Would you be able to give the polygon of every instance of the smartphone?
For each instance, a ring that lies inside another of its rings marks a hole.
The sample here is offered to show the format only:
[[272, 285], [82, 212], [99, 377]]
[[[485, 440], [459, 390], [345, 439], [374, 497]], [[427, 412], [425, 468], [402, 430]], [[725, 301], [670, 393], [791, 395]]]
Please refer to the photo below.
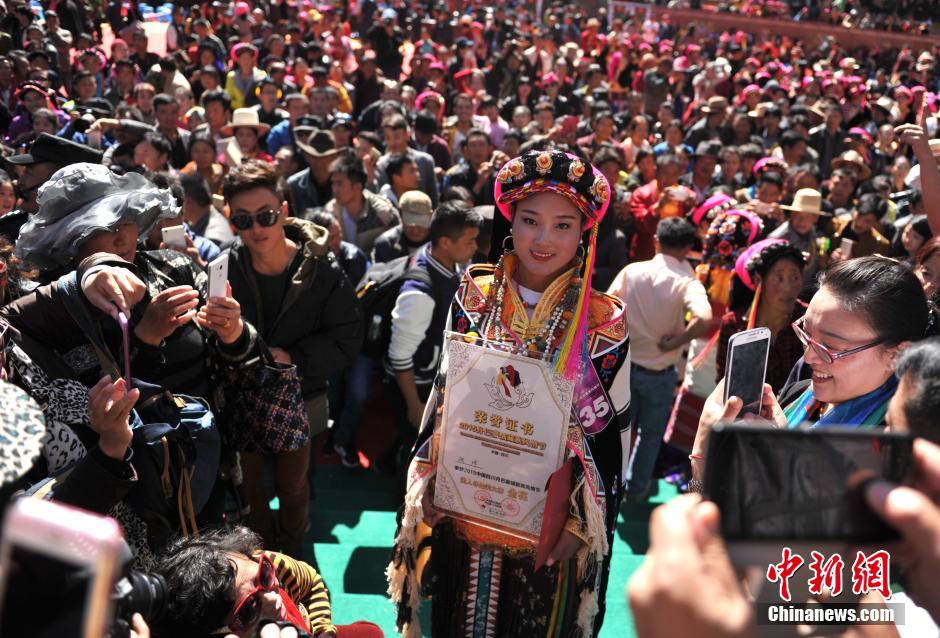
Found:
[[172, 249], [183, 251], [186, 249], [186, 235], [185, 228], [181, 225], [169, 226], [161, 229], [162, 239], [163, 243]]
[[779, 429], [753, 422], [718, 423], [710, 434], [703, 488], [706, 498], [715, 502], [721, 513], [721, 530], [738, 565], [751, 563], [768, 550], [779, 560], [782, 546], [806, 545], [812, 548], [881, 543], [898, 539], [897, 532], [870, 510], [864, 497], [864, 488], [873, 479], [882, 478], [897, 484], [909, 483], [913, 470], [911, 434], [891, 431], [851, 429], [841, 426], [815, 428]]
[[227, 290], [226, 285], [228, 277], [229, 253], [226, 251], [209, 263], [207, 269], [208, 273], [208, 298], [226, 296]]
[[852, 253], [855, 241], [851, 239], [843, 237], [841, 240], [840, 247], [841, 252], [844, 259], [848, 259], [852, 258]]
[[[101, 638], [109, 629], [111, 615], [111, 593], [119, 574], [124, 544], [119, 524], [113, 519], [37, 498], [21, 498], [8, 508], [0, 542], [0, 635], [60, 636], [81, 636], [85, 638]], [[46, 612], [37, 612], [37, 600]]]
[[743, 402], [742, 414], [759, 414], [760, 411], [771, 337], [769, 328], [762, 327], [734, 334], [729, 340], [725, 371], [724, 401], [733, 396], [741, 398]]

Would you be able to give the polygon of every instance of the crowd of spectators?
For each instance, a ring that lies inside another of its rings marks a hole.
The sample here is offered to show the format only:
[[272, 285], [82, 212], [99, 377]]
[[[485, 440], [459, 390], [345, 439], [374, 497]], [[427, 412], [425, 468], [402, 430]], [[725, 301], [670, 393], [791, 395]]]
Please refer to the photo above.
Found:
[[834, 26], [919, 34], [927, 35], [931, 32], [932, 24], [936, 17], [936, 8], [932, 0], [904, 0], [896, 2], [889, 0], [815, 0], [808, 2], [789, 0], [756, 1], [752, 0], [675, 0], [668, 2], [657, 0], [656, 4], [662, 4], [675, 8], [689, 8], [704, 9], [724, 13], [734, 13], [749, 16], [789, 19], [802, 22], [819, 22]]

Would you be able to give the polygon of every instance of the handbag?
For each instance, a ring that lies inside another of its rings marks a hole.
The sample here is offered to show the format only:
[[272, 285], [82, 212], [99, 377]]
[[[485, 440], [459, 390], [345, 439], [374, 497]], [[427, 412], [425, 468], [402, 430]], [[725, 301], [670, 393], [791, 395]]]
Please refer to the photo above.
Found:
[[125, 500], [148, 525], [151, 533], [158, 541], [168, 540], [178, 526], [184, 535], [198, 535], [195, 518], [208, 501], [217, 479], [221, 452], [221, 440], [214, 416], [204, 399], [172, 393], [164, 388], [130, 377], [128, 325], [123, 317], [119, 322], [123, 333], [124, 375], [106, 347], [99, 328], [78, 296], [77, 273], [59, 279], [57, 286], [66, 308], [88, 339], [98, 358], [103, 371], [116, 379], [122, 376], [140, 391], [140, 398], [129, 416], [132, 432], [133, 465], [139, 477], [137, 484], [128, 494]]
[[228, 367], [223, 372], [223, 386], [226, 420], [229, 426], [231, 443], [236, 450], [246, 452], [278, 453], [301, 449], [310, 442], [310, 426], [301, 389], [300, 378], [296, 366], [275, 361], [269, 349], [259, 337], [260, 356], [238, 365]]

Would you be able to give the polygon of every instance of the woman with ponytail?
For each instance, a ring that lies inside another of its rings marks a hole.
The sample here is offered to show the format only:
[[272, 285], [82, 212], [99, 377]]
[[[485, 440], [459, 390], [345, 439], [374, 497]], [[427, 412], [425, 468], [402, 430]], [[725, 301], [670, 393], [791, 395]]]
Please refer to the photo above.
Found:
[[[432, 507], [435, 485], [440, 489], [446, 473], [438, 468], [440, 434], [457, 425], [445, 423], [443, 408], [449, 358], [443, 359], [408, 472], [404, 509], [389, 569], [389, 594], [398, 608], [397, 627], [407, 636], [421, 636], [417, 612], [421, 596], [432, 597], [430, 635], [595, 636], [602, 620], [612, 537], [623, 487], [624, 459], [628, 457], [629, 355], [626, 320], [622, 303], [614, 297], [591, 290], [597, 229], [609, 205], [610, 187], [600, 170], [573, 155], [556, 150], [533, 151], [507, 162], [497, 174], [494, 200], [503, 216], [511, 222], [511, 244], [496, 265], [472, 265], [465, 274], [451, 308], [450, 329], [477, 345], [534, 359], [573, 386], [576, 406], [583, 406], [582, 396], [596, 396], [594, 405], [605, 404], [604, 419], [587, 418], [584, 408], [568, 411], [562, 467], [553, 475], [546, 499], [551, 501], [556, 475], [568, 471], [560, 496], [557, 539], [543, 544], [545, 524], [538, 547], [495, 529]], [[493, 378], [515, 383], [514, 369], [492, 369]], [[508, 462], [499, 479], [522, 480]]]

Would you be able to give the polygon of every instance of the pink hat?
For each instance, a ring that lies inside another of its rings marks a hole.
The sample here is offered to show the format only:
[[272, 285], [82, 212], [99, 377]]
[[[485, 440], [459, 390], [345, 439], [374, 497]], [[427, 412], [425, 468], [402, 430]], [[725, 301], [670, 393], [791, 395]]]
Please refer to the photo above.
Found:
[[864, 129], [860, 127], [853, 127], [848, 130], [848, 135], [855, 135], [859, 137], [869, 145], [873, 143], [873, 139], [869, 132]]
[[788, 167], [787, 163], [780, 159], [773, 157], [763, 157], [756, 162], [753, 168], [754, 175], [760, 175], [765, 170], [772, 167], [780, 168], [784, 171], [786, 171]]
[[680, 72], [688, 71], [691, 67], [691, 63], [686, 55], [676, 57], [673, 63], [673, 70]]
[[251, 52], [254, 58], [257, 60], [258, 54], [258, 50], [252, 43], [241, 42], [232, 47], [230, 57], [233, 62], [244, 52]]
[[724, 194], [717, 194], [707, 199], [700, 205], [691, 212], [691, 220], [694, 225], [698, 226], [704, 221], [712, 221], [717, 213], [731, 208], [737, 205], [737, 201], [733, 198]]
[[560, 81], [556, 73], [552, 71], [548, 71], [542, 78], [540, 85], [543, 88], [553, 83], [560, 84]]
[[805, 265], [805, 258], [802, 252], [785, 239], [767, 238], [752, 244], [740, 253], [736, 261], [734, 271], [744, 285], [752, 291], [757, 290], [753, 277], [767, 259], [773, 259], [785, 255], [795, 258], [800, 263]]
[[250, 13], [251, 9], [247, 2], [242, 1], [240, 2], [236, 2], [234, 6], [233, 12], [235, 16], [241, 16]]

